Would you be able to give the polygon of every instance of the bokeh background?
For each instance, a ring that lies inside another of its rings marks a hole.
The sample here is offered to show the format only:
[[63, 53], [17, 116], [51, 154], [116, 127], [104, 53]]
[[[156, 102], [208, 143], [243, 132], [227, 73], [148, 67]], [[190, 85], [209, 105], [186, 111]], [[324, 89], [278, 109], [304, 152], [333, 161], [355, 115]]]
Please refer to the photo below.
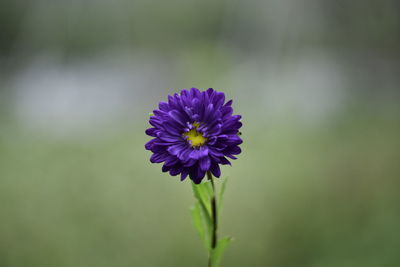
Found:
[[0, 4], [0, 267], [205, 266], [207, 256], [192, 226], [189, 208], [194, 202], [189, 181], [182, 182], [161, 172], [161, 166], [149, 164], [150, 153], [144, 150], [144, 143], [150, 139], [143, 133], [148, 125], [148, 114], [168, 95], [185, 88], [214, 88], [225, 92], [228, 98], [234, 99], [235, 113], [243, 115], [243, 152], [232, 167], [223, 167], [223, 177], [229, 176], [221, 224], [221, 235], [232, 235], [235, 239], [225, 254], [222, 266], [337, 267], [400, 266], [400, 20], [400, 5], [398, 0], [365, 1], [325, 0], [211, 1], [83, 0], [57, 1], [36, 0], [28, 1], [2, 0]]

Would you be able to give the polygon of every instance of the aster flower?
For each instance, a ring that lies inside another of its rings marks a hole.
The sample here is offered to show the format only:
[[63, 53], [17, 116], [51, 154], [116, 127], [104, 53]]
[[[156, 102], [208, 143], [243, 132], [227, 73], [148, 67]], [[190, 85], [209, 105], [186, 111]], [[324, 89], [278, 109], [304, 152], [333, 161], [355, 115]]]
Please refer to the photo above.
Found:
[[153, 127], [146, 130], [146, 134], [154, 138], [145, 145], [146, 149], [154, 152], [149, 160], [153, 163], [163, 163], [162, 172], [168, 172], [173, 176], [180, 174], [183, 181], [188, 175], [195, 184], [200, 184], [208, 171], [216, 177], [221, 177], [220, 165], [231, 164], [227, 158], [236, 159], [235, 155], [240, 154], [241, 150], [239, 146], [242, 142], [238, 134], [241, 126], [241, 115], [233, 115], [232, 100], [225, 103], [225, 93], [215, 91], [211, 88], [202, 92], [195, 88], [188, 90], [183, 90], [179, 93], [168, 97], [168, 102], [159, 102], [159, 109], [154, 110], [149, 122]]

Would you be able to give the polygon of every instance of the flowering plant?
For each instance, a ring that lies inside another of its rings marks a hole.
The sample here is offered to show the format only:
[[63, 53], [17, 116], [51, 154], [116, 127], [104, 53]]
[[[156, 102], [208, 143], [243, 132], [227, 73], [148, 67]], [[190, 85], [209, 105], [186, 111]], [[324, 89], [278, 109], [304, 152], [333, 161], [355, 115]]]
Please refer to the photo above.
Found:
[[[240, 115], [233, 115], [232, 100], [225, 103], [225, 93], [215, 91], [211, 88], [202, 92], [195, 88], [188, 90], [183, 90], [179, 93], [168, 97], [168, 102], [159, 102], [159, 109], [154, 110], [149, 121], [153, 127], [146, 130], [146, 134], [154, 138], [144, 146], [153, 153], [150, 159], [151, 163], [163, 163], [162, 172], [168, 172], [173, 176], [180, 174], [182, 182], [189, 176], [193, 183], [193, 191], [197, 201], [192, 210], [192, 215], [195, 227], [204, 241], [209, 252], [209, 266], [218, 266], [222, 253], [231, 238], [217, 239], [217, 232], [218, 210], [216, 192], [213, 176], [219, 178], [221, 174], [220, 165], [232, 164], [227, 158], [236, 159], [235, 155], [241, 154], [241, 150], [239, 146], [242, 142], [239, 130], [242, 125]], [[226, 178], [220, 190], [220, 204], [222, 199], [226, 182]], [[205, 176], [207, 176], [207, 181], [202, 183]]]

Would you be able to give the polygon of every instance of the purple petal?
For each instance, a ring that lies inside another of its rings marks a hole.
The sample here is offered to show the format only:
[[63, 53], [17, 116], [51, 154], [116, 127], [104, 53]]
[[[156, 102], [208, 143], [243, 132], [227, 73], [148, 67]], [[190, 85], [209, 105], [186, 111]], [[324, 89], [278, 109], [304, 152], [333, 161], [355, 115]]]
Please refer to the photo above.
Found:
[[173, 111], [168, 112], [169, 116], [181, 125], [184, 126], [186, 125], [186, 121], [187, 121], [185, 117], [181, 113], [176, 110], [171, 110]]
[[214, 97], [213, 102], [216, 108], [220, 108], [223, 104], [225, 100], [225, 94], [221, 92], [215, 92], [215, 96]]
[[190, 159], [184, 163], [184, 167], [190, 167], [194, 166], [197, 162], [198, 161], [194, 159]]
[[160, 132], [157, 134], [159, 139], [161, 139], [161, 140], [166, 142], [175, 143], [181, 141], [182, 141], [182, 137], [178, 136], [174, 136], [169, 134], [165, 132]]
[[169, 175], [175, 176], [179, 174], [180, 172], [181, 174], [182, 169], [183, 168], [179, 166], [175, 166], [171, 168], [169, 172], [171, 174]]
[[169, 104], [165, 102], [160, 102], [159, 105], [159, 109], [163, 111], [168, 112], [170, 109]]
[[214, 92], [213, 88], [208, 88], [210, 89], [206, 89], [208, 90], [206, 91], [209, 96], [212, 96], [215, 91]]
[[153, 110], [154, 115], [161, 117], [168, 115], [167, 114], [167, 112], [159, 110]]
[[220, 159], [220, 163], [223, 165], [231, 165], [230, 161], [224, 157], [221, 157]]
[[233, 100], [229, 100], [228, 102], [223, 105], [225, 106], [231, 106], [233, 102]]
[[168, 172], [171, 168], [171, 166], [163, 165], [162, 170], [162, 172]]
[[151, 156], [150, 161], [153, 163], [160, 163], [166, 160], [168, 156], [168, 155], [164, 153], [162, 154], [155, 153]]
[[220, 157], [224, 156], [224, 154], [213, 147], [210, 147], [209, 150], [209, 154], [214, 156], [216, 157]]
[[189, 173], [189, 170], [187, 169], [183, 169], [181, 175], [181, 181], [185, 180]]
[[229, 153], [232, 154], [236, 155], [241, 153], [241, 148], [238, 146], [233, 146], [235, 147], [231, 147], [229, 150]]
[[166, 166], [172, 166], [178, 163], [179, 161], [180, 160], [176, 157], [174, 156], [170, 156], [166, 158], [165, 163]]
[[177, 145], [173, 145], [169, 147], [168, 147], [167, 151], [172, 155], [173, 155], [177, 156], [184, 148], [185, 150], [185, 145], [183, 144], [175, 144]]
[[225, 142], [227, 145], [238, 145], [242, 143], [243, 142], [241, 138], [235, 134], [236, 135], [229, 135], [228, 138]]
[[189, 156], [189, 158], [195, 159], [199, 159], [207, 155], [208, 155], [208, 148], [206, 147], [200, 147], [200, 149], [193, 149]]
[[190, 93], [191, 97], [194, 98], [200, 98], [201, 94], [201, 92], [196, 88], [191, 88]]
[[157, 129], [155, 128], [150, 128], [146, 130], [145, 133], [150, 136], [154, 137], [158, 136], [156, 134]]
[[213, 163], [211, 166], [211, 169], [210, 170], [213, 175], [218, 178], [220, 177], [221, 173], [219, 165], [217, 163]]
[[207, 156], [204, 157], [199, 160], [199, 165], [201, 170], [204, 171], [208, 171], [210, 167], [211, 163], [211, 161], [209, 157]]
[[178, 158], [184, 162], [188, 161], [190, 158], [189, 156], [193, 149], [187, 146], [186, 146], [182, 149], [181, 150], [179, 154], [178, 153]]
[[145, 144], [145, 149], [147, 150], [151, 150], [152, 147], [154, 143], [157, 139], [153, 139], [151, 140]]

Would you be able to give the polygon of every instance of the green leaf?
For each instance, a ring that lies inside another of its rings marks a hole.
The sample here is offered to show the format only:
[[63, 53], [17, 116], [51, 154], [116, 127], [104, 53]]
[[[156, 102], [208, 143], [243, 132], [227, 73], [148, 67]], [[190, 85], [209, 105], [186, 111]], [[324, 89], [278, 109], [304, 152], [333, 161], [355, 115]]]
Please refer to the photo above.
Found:
[[207, 181], [201, 184], [203, 185], [206, 192], [207, 192], [208, 198], [209, 199], [211, 199], [214, 193], [214, 191], [212, 185], [210, 181]]
[[199, 202], [196, 202], [194, 206], [191, 208], [191, 212], [193, 224], [207, 249], [209, 248], [209, 244], [208, 240], [207, 231], [205, 223], [206, 223], [205, 220], [203, 212], [201, 206]]
[[155, 113], [150, 112], [149, 115], [150, 117], [155, 115], [153, 114]]
[[225, 250], [228, 246], [232, 239], [231, 237], [226, 237], [219, 240], [218, 239], [217, 245], [215, 249], [211, 251], [211, 266], [214, 267], [218, 267], [220, 263], [222, 256]]
[[196, 184], [192, 182], [192, 186], [194, 194], [194, 195], [199, 202], [204, 212], [208, 218], [209, 222], [211, 222], [211, 209], [210, 200], [207, 187], [208, 186], [203, 183], [199, 184]]
[[191, 211], [193, 223], [201, 238], [204, 238], [205, 234], [204, 224], [203, 224], [202, 220], [201, 207], [199, 203], [197, 202], [191, 209]]
[[[206, 233], [206, 237], [209, 241], [210, 236], [211, 236], [213, 224], [211, 214], [211, 208], [210, 199], [208, 195], [208, 191], [207, 186], [209, 186], [203, 183], [199, 184], [194, 184], [192, 181], [192, 187], [195, 198], [198, 200], [198, 204], [200, 205], [201, 209], [201, 213], [204, 224], [204, 228]], [[206, 249], [209, 250], [211, 246], [210, 242], [206, 241]]]
[[220, 215], [221, 213], [221, 212], [223, 205], [223, 198], [226, 186], [228, 179], [228, 177], [225, 177], [223, 181], [220, 189], [219, 196], [219, 200], [218, 198], [219, 203], [218, 204], [218, 209]]

